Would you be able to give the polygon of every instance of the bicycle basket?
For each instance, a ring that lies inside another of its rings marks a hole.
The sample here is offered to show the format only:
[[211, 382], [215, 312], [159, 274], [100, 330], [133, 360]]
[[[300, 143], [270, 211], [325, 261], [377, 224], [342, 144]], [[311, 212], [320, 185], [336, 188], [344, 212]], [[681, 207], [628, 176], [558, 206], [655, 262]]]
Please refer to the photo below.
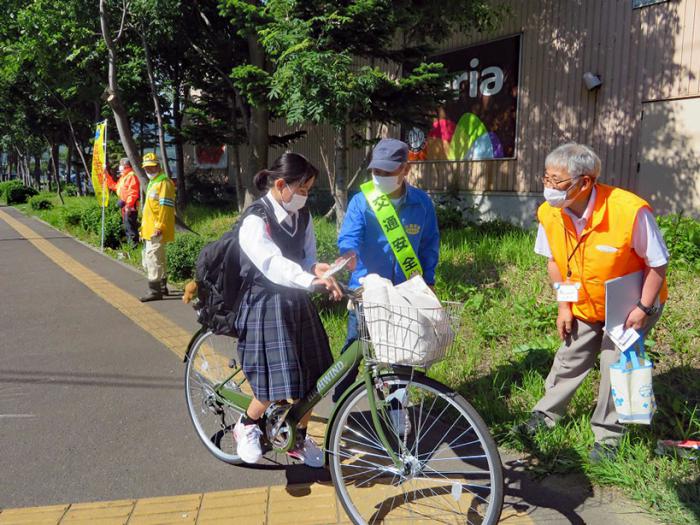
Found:
[[453, 344], [461, 322], [461, 315], [464, 305], [456, 302], [443, 302], [441, 308], [423, 308], [372, 303], [357, 300], [355, 307], [358, 318], [359, 339], [362, 344], [365, 359], [372, 362], [420, 367], [426, 367], [444, 358], [448, 350]]

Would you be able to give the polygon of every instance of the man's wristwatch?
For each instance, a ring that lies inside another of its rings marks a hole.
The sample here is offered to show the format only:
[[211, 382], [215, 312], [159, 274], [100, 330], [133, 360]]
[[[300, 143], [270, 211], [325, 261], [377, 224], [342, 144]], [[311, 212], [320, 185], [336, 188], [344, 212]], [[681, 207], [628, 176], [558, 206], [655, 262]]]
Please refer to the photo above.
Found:
[[639, 300], [637, 303], [637, 307], [644, 312], [647, 316], [651, 316], [655, 314], [658, 310], [658, 306], [654, 305], [648, 307], [646, 306]]

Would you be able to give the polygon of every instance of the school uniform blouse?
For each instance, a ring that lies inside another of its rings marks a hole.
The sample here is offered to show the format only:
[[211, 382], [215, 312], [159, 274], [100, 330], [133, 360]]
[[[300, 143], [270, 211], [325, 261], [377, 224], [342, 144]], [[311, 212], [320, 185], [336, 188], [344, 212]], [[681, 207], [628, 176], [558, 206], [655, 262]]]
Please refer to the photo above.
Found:
[[[255, 215], [248, 215], [242, 222], [239, 233], [239, 242], [240, 248], [260, 272], [269, 280], [278, 285], [300, 289], [310, 289], [315, 276], [311, 272], [317, 261], [316, 242], [313, 223], [310, 219], [306, 228], [304, 240], [304, 259], [301, 265], [283, 256], [281, 250], [274, 242], [265, 226], [264, 219]], [[290, 236], [295, 236], [298, 220], [298, 212], [289, 212], [282, 207], [269, 191], [264, 197], [272, 206], [275, 218], [285, 231], [289, 232]]]

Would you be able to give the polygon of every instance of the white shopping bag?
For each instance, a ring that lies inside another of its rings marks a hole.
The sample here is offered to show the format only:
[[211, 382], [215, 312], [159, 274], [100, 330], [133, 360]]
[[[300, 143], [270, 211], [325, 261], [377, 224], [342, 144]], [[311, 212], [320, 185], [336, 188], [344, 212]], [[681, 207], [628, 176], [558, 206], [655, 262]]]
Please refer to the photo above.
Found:
[[372, 342], [377, 360], [388, 363], [427, 366], [442, 357], [446, 348], [452, 343], [454, 336], [449, 327], [449, 322], [440, 302], [421, 277], [417, 276], [395, 287], [390, 281], [375, 274], [368, 274], [362, 281], [364, 318], [369, 336]]
[[640, 338], [638, 345], [621, 353], [620, 361], [610, 366], [611, 391], [620, 423], [650, 424], [656, 408], [656, 404], [652, 386], [652, 372], [653, 364], [645, 356], [643, 343]]

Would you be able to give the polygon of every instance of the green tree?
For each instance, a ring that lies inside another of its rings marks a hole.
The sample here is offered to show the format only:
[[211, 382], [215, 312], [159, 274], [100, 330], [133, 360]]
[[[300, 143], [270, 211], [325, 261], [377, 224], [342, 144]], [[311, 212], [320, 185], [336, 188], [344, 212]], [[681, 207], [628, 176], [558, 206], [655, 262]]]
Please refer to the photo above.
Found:
[[427, 122], [437, 105], [453, 95], [446, 87], [447, 74], [442, 65], [423, 62], [435, 43], [454, 31], [491, 29], [497, 23], [499, 10], [485, 0], [460, 0], [424, 2], [377, 0], [350, 1], [296, 0], [269, 0], [266, 4], [267, 14], [273, 21], [259, 30], [263, 45], [274, 63], [274, 73], [271, 77], [270, 98], [278, 102], [286, 120], [292, 125], [306, 122], [331, 124], [335, 132], [331, 186], [335, 201], [335, 210], [338, 227], [342, 223], [347, 203], [348, 176], [347, 171], [348, 140], [351, 131], [370, 122], [392, 125], [418, 125]]
[[[30, 2], [14, 2], [5, 0], [3, 7], [8, 16], [0, 29], [1, 41], [0, 83], [3, 100], [1, 118], [8, 124], [3, 127], [6, 142], [12, 142], [17, 149], [22, 144], [33, 144], [30, 152], [35, 159], [35, 174], [38, 170], [36, 159], [47, 146], [51, 152], [49, 165], [59, 192], [58, 165], [58, 148], [60, 144], [78, 145], [89, 137], [94, 111], [93, 101], [99, 93], [96, 71], [100, 68], [99, 54], [94, 45], [94, 22], [95, 10], [76, 0], [56, 4], [47, 0], [34, 0]], [[43, 142], [43, 148], [36, 145]]]

